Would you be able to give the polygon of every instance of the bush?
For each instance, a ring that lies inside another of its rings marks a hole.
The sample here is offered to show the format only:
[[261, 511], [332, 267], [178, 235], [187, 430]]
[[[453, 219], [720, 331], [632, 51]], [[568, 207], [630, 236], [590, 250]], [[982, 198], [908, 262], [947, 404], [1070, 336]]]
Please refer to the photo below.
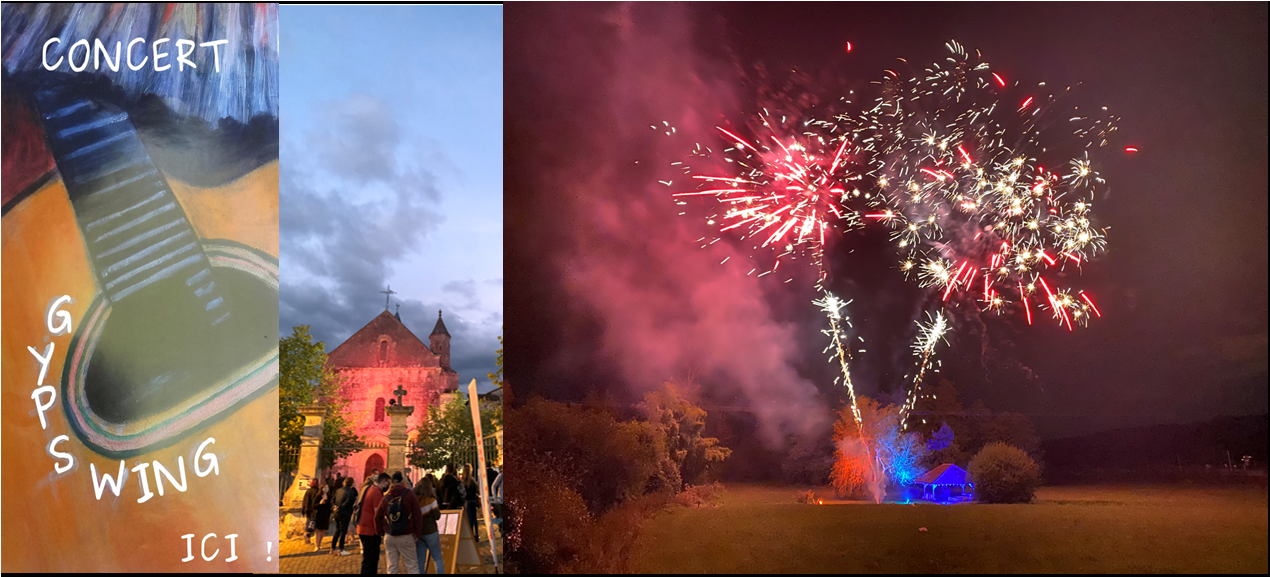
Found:
[[781, 461], [782, 478], [787, 484], [819, 486], [829, 484], [831, 471], [833, 467], [835, 446], [832, 438], [827, 435], [791, 436], [787, 441], [784, 455]]
[[581, 496], [589, 512], [597, 516], [622, 503], [663, 487], [678, 487], [677, 470], [667, 456], [665, 435], [659, 428], [643, 421], [617, 421], [611, 414], [534, 398], [520, 408], [507, 412], [506, 442], [509, 463], [519, 460], [535, 461], [560, 474], [567, 486]]
[[518, 463], [517, 476], [508, 479], [505, 524], [507, 554], [514, 560], [517, 573], [563, 573], [593, 571], [598, 558], [588, 533], [594, 521], [579, 494], [568, 487], [569, 481], [550, 470], [535, 463]]
[[[508, 573], [541, 574], [611, 574], [628, 572], [630, 560], [636, 551], [636, 542], [644, 521], [677, 499], [667, 490], [630, 499], [600, 515], [591, 515], [580, 494], [569, 487], [573, 482], [554, 471], [551, 464], [517, 458], [514, 476], [508, 480], [504, 528]], [[695, 495], [719, 487], [703, 486], [700, 491], [688, 491]]]
[[1040, 467], [1024, 450], [999, 442], [993, 442], [985, 446], [969, 463], [969, 472], [974, 482], [977, 500], [984, 503], [1027, 503], [1033, 501], [1035, 488], [1040, 484]]
[[665, 434], [655, 426], [641, 421], [617, 421], [610, 412], [533, 399], [518, 408], [508, 410], [505, 442], [509, 449], [505, 468], [516, 473], [507, 480], [505, 533], [509, 571], [524, 573], [625, 573], [642, 521], [671, 500], [671, 487], [681, 486], [677, 467], [665, 452]]
[[[708, 505], [722, 489], [717, 483], [694, 485], [682, 491], [681, 465], [667, 449], [668, 437], [663, 422], [618, 421], [612, 413], [594, 406], [575, 406], [536, 398], [506, 412], [507, 469], [516, 472], [508, 480], [505, 529], [509, 573], [626, 573], [643, 521], [672, 503], [695, 507]], [[689, 470], [695, 478], [709, 477], [710, 467], [728, 456], [715, 439], [700, 438], [696, 431], [686, 437], [682, 428], [676, 430], [677, 455], [700, 457]]]
[[594, 520], [586, 534], [589, 548], [588, 565], [580, 565], [561, 572], [599, 574], [628, 573], [631, 559], [637, 551], [637, 543], [644, 521], [668, 505], [671, 495], [668, 490], [635, 498], [612, 509]]
[[802, 504], [814, 504], [817, 502], [817, 498], [813, 490], [807, 490], [806, 491], [802, 491], [797, 494], [796, 502]]
[[640, 406], [648, 424], [658, 427], [664, 434], [667, 453], [678, 469], [679, 485], [671, 487], [675, 492], [683, 489], [685, 484], [694, 485], [706, 484], [715, 480], [723, 463], [732, 453], [731, 449], [722, 446], [717, 438], [705, 436], [707, 412], [694, 404], [684, 390], [671, 383], [666, 383], [661, 388], [648, 392]]
[[673, 502], [678, 505], [687, 507], [696, 508], [711, 505], [718, 497], [722, 493], [723, 487], [719, 482], [700, 485], [690, 485], [681, 492], [674, 496]]

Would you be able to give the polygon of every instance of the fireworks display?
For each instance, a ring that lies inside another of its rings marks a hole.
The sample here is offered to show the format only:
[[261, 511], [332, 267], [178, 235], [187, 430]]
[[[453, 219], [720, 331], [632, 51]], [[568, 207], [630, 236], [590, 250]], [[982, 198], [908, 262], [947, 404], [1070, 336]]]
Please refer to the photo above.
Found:
[[[677, 163], [697, 186], [672, 193], [682, 205], [694, 197], [712, 199], [718, 204], [705, 218], [720, 237], [731, 234], [759, 249], [774, 249], [776, 257], [766, 275], [776, 271], [783, 258], [807, 255], [817, 265], [822, 298], [814, 302], [829, 318], [832, 355], [840, 365], [858, 425], [861, 421], [850, 376], [844, 301], [825, 288], [824, 252], [828, 233], [863, 227], [885, 227], [896, 251], [899, 272], [928, 291], [935, 306], [970, 304], [985, 314], [1015, 313], [1030, 325], [1043, 310], [1068, 331], [1102, 315], [1088, 292], [1060, 284], [1106, 248], [1106, 230], [1095, 225], [1091, 213], [1105, 186], [1090, 154], [1108, 146], [1117, 119], [1103, 107], [1089, 110], [1067, 105], [1072, 89], [1052, 90], [1044, 83], [1027, 86], [991, 69], [981, 56], [952, 41], [947, 59], [910, 73], [886, 69], [876, 99], [864, 105], [843, 97], [839, 104], [848, 108], [826, 118], [805, 118], [792, 111], [785, 114], [764, 109], [747, 129], [716, 127], [723, 144], [720, 154], [699, 143], [691, 156], [698, 161], [709, 159], [712, 171], [696, 173], [690, 164]], [[920, 327], [915, 349], [919, 365], [902, 411], [905, 418], [913, 406], [938, 344], [950, 329], [950, 318], [941, 310]]]
[[849, 324], [849, 319], [841, 312], [850, 301], [843, 301], [825, 290], [823, 298], [814, 302], [826, 315], [830, 323], [830, 330], [823, 331], [831, 338], [831, 345], [825, 349], [826, 354], [832, 350], [832, 357], [836, 358], [839, 363], [843, 382], [847, 389], [855, 421], [859, 427], [862, 423], [862, 418], [857, 404], [854, 385], [851, 379], [848, 360], [850, 355], [849, 350], [845, 345], [846, 336], [843, 329], [844, 324]]
[[[721, 235], [737, 230], [742, 238], [778, 252], [772, 272], [784, 256], [808, 252], [818, 264], [828, 228], [844, 230], [871, 225], [888, 227], [899, 257], [898, 269], [921, 286], [939, 289], [942, 302], [959, 293], [991, 313], [1015, 310], [1032, 325], [1032, 308], [1044, 309], [1069, 330], [1101, 315], [1088, 292], [1058, 285], [1054, 272], [1075, 271], [1105, 248], [1105, 230], [1095, 227], [1090, 216], [1104, 182], [1092, 165], [1089, 152], [1107, 146], [1117, 120], [1102, 108], [1092, 112], [1060, 108], [1070, 89], [1053, 93], [1042, 83], [1029, 89], [1013, 84], [954, 41], [949, 43], [950, 57], [904, 79], [892, 69], [881, 82], [881, 94], [868, 110], [841, 112], [829, 120], [780, 118], [765, 110], [758, 118], [753, 136], [742, 136], [737, 129], [717, 128], [724, 142], [723, 161], [735, 171], [724, 174], [689, 174], [698, 189], [673, 193], [675, 197], [713, 197], [720, 205], [706, 219]], [[699, 145], [693, 156], [713, 157], [713, 150]]]
[[[830, 324], [830, 329], [824, 332], [831, 337], [831, 345], [825, 349], [826, 354], [832, 351], [831, 356], [838, 360], [841, 372], [841, 379], [846, 388], [855, 425], [860, 436], [860, 444], [864, 451], [865, 460], [870, 466], [869, 476], [873, 487], [879, 485], [885, 465], [878, 458], [878, 454], [865, 440], [864, 420], [858, 404], [854, 385], [851, 379], [849, 363], [850, 350], [845, 344], [846, 336], [842, 327], [850, 323], [849, 318], [842, 312], [850, 301], [843, 301], [822, 287], [824, 297], [813, 302], [826, 314]], [[881, 492], [874, 489], [874, 497], [880, 502]]]
[[948, 329], [947, 320], [941, 311], [934, 316], [927, 324], [917, 323], [919, 327], [919, 334], [913, 345], [914, 353], [920, 358], [919, 365], [913, 384], [910, 388], [904, 404], [900, 409], [901, 423], [906, 423], [909, 412], [914, 409], [923, 379], [932, 359], [936, 345], [943, 339]]
[[1087, 292], [1057, 285], [1056, 274], [1076, 270], [1105, 248], [1105, 230], [1096, 227], [1090, 218], [1098, 194], [1105, 183], [1092, 166], [1090, 151], [1106, 147], [1117, 120], [1102, 108], [1092, 112], [1060, 106], [1071, 89], [1053, 93], [1043, 83], [1027, 89], [1012, 83], [955, 42], [947, 44], [952, 56], [904, 80], [892, 71], [882, 82], [882, 94], [873, 108], [855, 116], [868, 130], [868, 150], [875, 155], [876, 169], [872, 174], [877, 193], [867, 202], [871, 210], [862, 217], [888, 227], [901, 257], [899, 269], [925, 286], [941, 290], [941, 301], [962, 293], [984, 310], [999, 313], [1013, 308], [1031, 324], [1033, 307], [1049, 310], [1055, 320], [1070, 330], [1101, 314]]
[[[853, 162], [859, 155], [849, 134], [836, 134], [838, 126], [835, 122], [770, 117], [766, 112], [757, 118], [762, 129], [751, 140], [723, 127], [716, 128], [729, 144], [723, 151], [727, 165], [736, 168], [736, 174], [690, 174], [690, 178], [702, 184], [698, 190], [675, 193], [676, 197], [711, 196], [718, 201], [720, 209], [707, 217], [708, 224], [717, 225], [720, 234], [735, 230], [762, 247], [772, 247], [778, 251], [775, 269], [783, 256], [807, 252], [819, 263], [828, 226], [851, 228], [859, 223], [857, 212], [849, 208], [847, 187], [864, 176]], [[708, 157], [713, 151], [699, 147], [695, 154]]]

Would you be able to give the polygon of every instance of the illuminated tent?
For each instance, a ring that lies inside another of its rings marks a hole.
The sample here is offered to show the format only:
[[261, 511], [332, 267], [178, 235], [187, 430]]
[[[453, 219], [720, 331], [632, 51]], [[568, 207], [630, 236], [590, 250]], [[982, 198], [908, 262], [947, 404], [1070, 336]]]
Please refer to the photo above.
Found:
[[954, 464], [946, 463], [934, 468], [915, 480], [915, 484], [922, 485], [922, 499], [935, 501], [968, 500], [973, 498], [974, 486], [969, 474], [963, 469]]

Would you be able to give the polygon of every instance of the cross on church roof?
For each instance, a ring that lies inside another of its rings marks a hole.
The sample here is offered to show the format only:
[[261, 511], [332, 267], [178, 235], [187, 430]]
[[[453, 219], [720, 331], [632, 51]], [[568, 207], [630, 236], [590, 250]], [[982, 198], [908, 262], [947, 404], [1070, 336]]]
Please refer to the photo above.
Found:
[[397, 406], [403, 406], [403, 398], [407, 393], [403, 386], [399, 384], [398, 388], [391, 393], [396, 396], [398, 399]]
[[386, 294], [385, 312], [389, 309], [389, 299], [391, 294], [397, 294], [396, 291], [392, 291], [389, 284], [386, 291], [378, 291], [382, 294]]

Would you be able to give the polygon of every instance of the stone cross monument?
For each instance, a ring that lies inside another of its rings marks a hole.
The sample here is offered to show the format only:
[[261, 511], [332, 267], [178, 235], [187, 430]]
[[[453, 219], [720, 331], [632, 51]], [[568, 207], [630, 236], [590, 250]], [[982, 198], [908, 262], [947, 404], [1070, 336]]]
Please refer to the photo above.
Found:
[[388, 437], [388, 451], [385, 472], [390, 474], [397, 471], [405, 472], [408, 466], [406, 455], [408, 438], [407, 419], [414, 411], [414, 406], [403, 406], [404, 397], [407, 392], [400, 384], [393, 394], [397, 397], [398, 401], [396, 405], [385, 407], [385, 411], [390, 419], [390, 425]]

